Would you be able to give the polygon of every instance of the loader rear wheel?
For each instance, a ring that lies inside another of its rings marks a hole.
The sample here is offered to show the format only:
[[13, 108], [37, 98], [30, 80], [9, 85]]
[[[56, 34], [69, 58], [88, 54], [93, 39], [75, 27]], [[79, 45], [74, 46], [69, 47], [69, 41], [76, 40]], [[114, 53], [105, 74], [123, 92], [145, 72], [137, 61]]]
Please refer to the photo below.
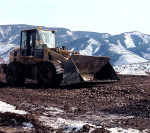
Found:
[[51, 62], [43, 62], [39, 64], [38, 68], [37, 79], [39, 84], [44, 85], [54, 85], [55, 84], [56, 70], [54, 66]]
[[25, 80], [25, 75], [24, 68], [22, 64], [18, 62], [12, 62], [14, 63], [10, 63], [7, 68], [6, 71], [6, 80], [9, 85], [20, 85], [24, 84]]

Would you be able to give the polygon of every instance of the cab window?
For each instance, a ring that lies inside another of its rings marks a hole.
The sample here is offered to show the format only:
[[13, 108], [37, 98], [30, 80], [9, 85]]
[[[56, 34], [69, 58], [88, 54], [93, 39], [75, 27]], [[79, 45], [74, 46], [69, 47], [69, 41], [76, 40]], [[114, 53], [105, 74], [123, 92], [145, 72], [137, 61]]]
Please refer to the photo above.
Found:
[[21, 44], [21, 49], [27, 49], [27, 32], [25, 31], [23, 31], [21, 37], [22, 37]]
[[40, 30], [38, 32], [37, 30], [36, 39], [36, 48], [40, 49], [40, 47], [41, 49], [43, 44], [47, 45], [48, 48], [55, 48], [55, 36], [53, 32], [52, 31]]
[[35, 31], [31, 31], [33, 32], [30, 32], [30, 48], [35, 46], [35, 38], [36, 34], [35, 36]]

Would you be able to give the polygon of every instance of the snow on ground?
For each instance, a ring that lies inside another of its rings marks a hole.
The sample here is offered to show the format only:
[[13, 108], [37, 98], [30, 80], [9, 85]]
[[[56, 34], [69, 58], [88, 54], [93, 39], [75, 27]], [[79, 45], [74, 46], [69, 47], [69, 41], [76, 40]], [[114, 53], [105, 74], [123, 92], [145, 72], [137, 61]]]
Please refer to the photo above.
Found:
[[126, 65], [114, 66], [115, 71], [119, 73], [119, 74], [123, 74], [136, 75], [150, 75], [147, 73], [150, 73], [150, 62], [143, 62], [145, 63], [140, 63], [130, 64]]
[[12, 43], [16, 38], [20, 36], [20, 34], [16, 34], [18, 35], [12, 36], [10, 37], [8, 41], [8, 43]]
[[27, 114], [28, 112], [21, 110], [17, 110], [15, 106], [8, 104], [4, 102], [0, 101], [0, 112], [2, 113], [9, 112], [19, 114]]
[[0, 44], [0, 57], [7, 62], [9, 61], [9, 57], [10, 51], [19, 47], [18, 45], [12, 44]]
[[144, 62], [149, 61], [145, 59], [126, 49], [118, 42], [118, 45], [113, 44], [109, 44], [110, 46], [109, 50], [114, 53], [117, 54], [121, 55], [117, 61], [116, 60], [115, 65], [122, 65], [134, 63]]
[[[91, 115], [90, 112], [87, 113], [83, 115], [74, 116], [74, 118], [73, 119], [69, 119], [64, 111], [59, 108], [55, 107], [51, 107], [45, 108], [41, 106], [41, 108], [43, 108], [47, 111], [43, 112], [43, 115], [39, 116], [39, 119], [43, 125], [50, 127], [54, 127], [52, 128], [57, 129], [61, 128], [64, 129], [66, 133], [74, 130], [74, 133], [80, 130], [83, 126], [87, 124], [91, 126], [90, 131], [91, 132], [96, 128], [101, 128], [101, 126], [96, 126], [96, 123], [93, 123], [94, 119], [95, 121], [99, 120], [101, 124], [102, 123], [104, 122], [108, 123], [114, 121], [112, 120], [121, 119], [126, 119], [133, 118], [133, 116], [129, 116], [117, 115], [113, 115], [106, 113], [101, 112], [97, 112], [95, 115]], [[0, 102], [0, 112], [5, 113], [5, 112], [9, 112], [21, 114], [27, 114], [27, 112], [21, 110], [17, 110], [15, 109], [16, 107], [1, 101]], [[140, 131], [135, 129], [127, 128], [129, 129], [124, 129], [120, 127], [116, 127], [114, 128], [105, 128], [108, 130], [112, 133], [140, 133]], [[35, 127], [29, 122], [23, 122], [22, 124], [26, 127], [31, 128]], [[142, 132], [145, 133], [146, 130]]]
[[8, 51], [10, 48], [18, 46], [19, 45], [11, 44], [0, 44], [0, 55]]
[[33, 128], [34, 127], [32, 123], [28, 122], [29, 123], [26, 122], [21, 123], [26, 127], [31, 128]]
[[117, 61], [116, 60], [115, 65], [123, 65], [137, 63], [149, 61], [145, 59], [140, 57], [140, 56], [132, 54], [124, 54], [122, 55], [121, 55]]
[[126, 46], [127, 48], [131, 48], [136, 47], [134, 43], [130, 33], [125, 33], [125, 40]]
[[72, 32], [67, 30], [66, 33], [68, 36], [73, 36]]
[[[56, 107], [50, 107], [48, 108], [44, 108], [46, 109], [46, 113], [45, 111], [42, 116], [39, 117], [39, 119], [45, 126], [49, 126], [55, 128], [53, 129], [64, 128], [67, 130], [68, 129], [69, 131], [74, 128], [78, 129], [79, 131], [86, 123], [86, 122], [78, 120], [74, 120], [63, 118], [65, 114], [66, 113], [62, 110]], [[51, 117], [48, 116], [51, 115]]]
[[145, 59], [146, 59], [150, 60], [150, 53], [146, 53], [142, 52], [141, 53]]
[[[111, 123], [112, 121], [122, 119], [127, 119], [135, 117], [133, 116], [127, 116], [115, 114], [113, 115], [108, 113], [98, 112], [94, 115], [90, 112], [85, 113], [87, 114], [75, 116], [71, 119], [70, 120], [67, 116], [67, 113], [60, 109], [61, 108], [53, 107], [48, 107], [50, 108], [46, 108], [46, 112], [42, 113], [44, 114], [40, 116], [39, 119], [43, 125], [52, 127], [55, 129], [56, 129], [60, 128], [65, 129], [65, 133], [70, 132], [74, 130], [74, 133], [80, 130], [83, 126], [87, 124], [91, 126], [90, 131], [91, 132], [96, 128], [102, 128], [102, 126], [97, 126], [96, 122], [99, 121], [102, 125], [107, 123]], [[116, 127], [114, 128], [105, 128], [108, 130], [112, 133], [140, 133], [140, 131], [135, 129], [127, 128], [129, 129], [124, 129], [120, 127]], [[43, 107], [42, 107], [40, 108], [45, 108]]]
[[[42, 123], [43, 125], [53, 127], [55, 129], [62, 128], [66, 129], [66, 132], [72, 131], [72, 129], [76, 128], [76, 131], [81, 129], [83, 126], [84, 124], [85, 126], [86, 122], [79, 119], [75, 120], [77, 119], [72, 120], [67, 118], [66, 116], [66, 112], [65, 112], [59, 108], [55, 107], [50, 107], [48, 108], [44, 108], [47, 110], [43, 113], [44, 114], [40, 116], [39, 119]], [[40, 107], [43, 108], [45, 107]], [[51, 117], [48, 116], [50, 115]]]
[[0, 26], [0, 33], [4, 38], [4, 32], [2, 28]]
[[[81, 50], [79, 51], [81, 55], [90, 55], [91, 56], [97, 52], [98, 52], [99, 48], [100, 50], [101, 43], [97, 41], [92, 38], [91, 37], [88, 41], [89, 45], [87, 45], [87, 47], [83, 50]], [[81, 46], [82, 47], [84, 44]]]
[[103, 38], [107, 38], [111, 35], [107, 33], [106, 33], [102, 35]]
[[107, 128], [107, 130], [108, 130], [112, 133], [149, 133], [150, 129], [146, 129], [142, 131], [140, 131], [136, 129], [128, 128], [129, 129], [124, 129], [120, 127], [115, 127], [117, 128]]
[[128, 128], [130, 129], [126, 129], [115, 127], [117, 128], [108, 128], [106, 129], [112, 132], [110, 133], [140, 133], [140, 131], [139, 130]]
[[41, 123], [45, 125], [45, 126], [49, 126], [54, 128], [55, 129], [63, 128], [69, 131], [70, 131], [75, 128], [76, 130], [80, 130], [83, 126], [84, 125], [87, 123], [82, 121], [76, 120], [72, 120], [59, 117], [52, 117], [44, 116], [40, 116], [39, 120], [43, 122]]
[[[4, 102], [0, 101], [0, 111], [1, 113], [5, 113], [8, 112], [17, 114], [24, 115], [28, 114], [28, 112], [21, 110], [17, 110], [15, 106], [8, 104]], [[23, 129], [27, 129], [26, 130], [33, 128], [34, 126], [32, 123], [28, 122], [23, 122], [22, 125], [23, 125]], [[17, 132], [17, 130], [18, 128], [15, 129], [16, 128], [10, 128], [9, 130], [9, 126], [7, 130], [7, 127], [2, 127], [1, 126], [0, 131], [4, 131], [2, 130], [6, 131], [10, 130], [12, 133], [14, 129], [16, 131], [13, 132]], [[11, 119], [15, 121], [15, 123], [17, 123], [15, 119]]]
[[136, 32], [131, 33], [132, 35], [136, 35], [139, 36], [147, 45], [149, 43], [150, 37], [149, 35], [144, 34], [140, 32], [134, 31]]

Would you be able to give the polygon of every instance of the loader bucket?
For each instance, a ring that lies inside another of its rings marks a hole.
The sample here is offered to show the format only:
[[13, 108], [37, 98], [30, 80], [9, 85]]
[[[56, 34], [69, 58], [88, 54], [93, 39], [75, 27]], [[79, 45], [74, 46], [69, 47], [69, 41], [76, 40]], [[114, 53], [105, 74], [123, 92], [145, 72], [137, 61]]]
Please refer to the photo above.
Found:
[[76, 55], [72, 55], [65, 64], [64, 67], [63, 80], [64, 84], [71, 85], [69, 84], [74, 84], [84, 82], [108, 82], [115, 81], [120, 79], [109, 62], [110, 60], [110, 58], [108, 57], [98, 57], [94, 56]]

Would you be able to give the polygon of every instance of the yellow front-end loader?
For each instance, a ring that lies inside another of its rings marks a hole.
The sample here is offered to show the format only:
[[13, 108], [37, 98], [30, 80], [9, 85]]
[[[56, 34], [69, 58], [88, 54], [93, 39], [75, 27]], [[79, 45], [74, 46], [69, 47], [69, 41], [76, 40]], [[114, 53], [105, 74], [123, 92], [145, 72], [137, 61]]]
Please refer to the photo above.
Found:
[[10, 52], [9, 64], [7, 66], [3, 67], [6, 74], [6, 80], [9, 85], [19, 85], [24, 84], [26, 78], [37, 80], [39, 84], [46, 85], [59, 85], [60, 83], [68, 85], [80, 83], [85, 82], [112, 82], [120, 80], [120, 79], [109, 62], [111, 58], [107, 57], [91, 56], [80, 55], [79, 52], [72, 51], [66, 50], [65, 46], [59, 48], [55, 46], [55, 32], [57, 31], [51, 30], [44, 30], [40, 29], [33, 29], [25, 30], [21, 31], [20, 48], [15, 49]]

